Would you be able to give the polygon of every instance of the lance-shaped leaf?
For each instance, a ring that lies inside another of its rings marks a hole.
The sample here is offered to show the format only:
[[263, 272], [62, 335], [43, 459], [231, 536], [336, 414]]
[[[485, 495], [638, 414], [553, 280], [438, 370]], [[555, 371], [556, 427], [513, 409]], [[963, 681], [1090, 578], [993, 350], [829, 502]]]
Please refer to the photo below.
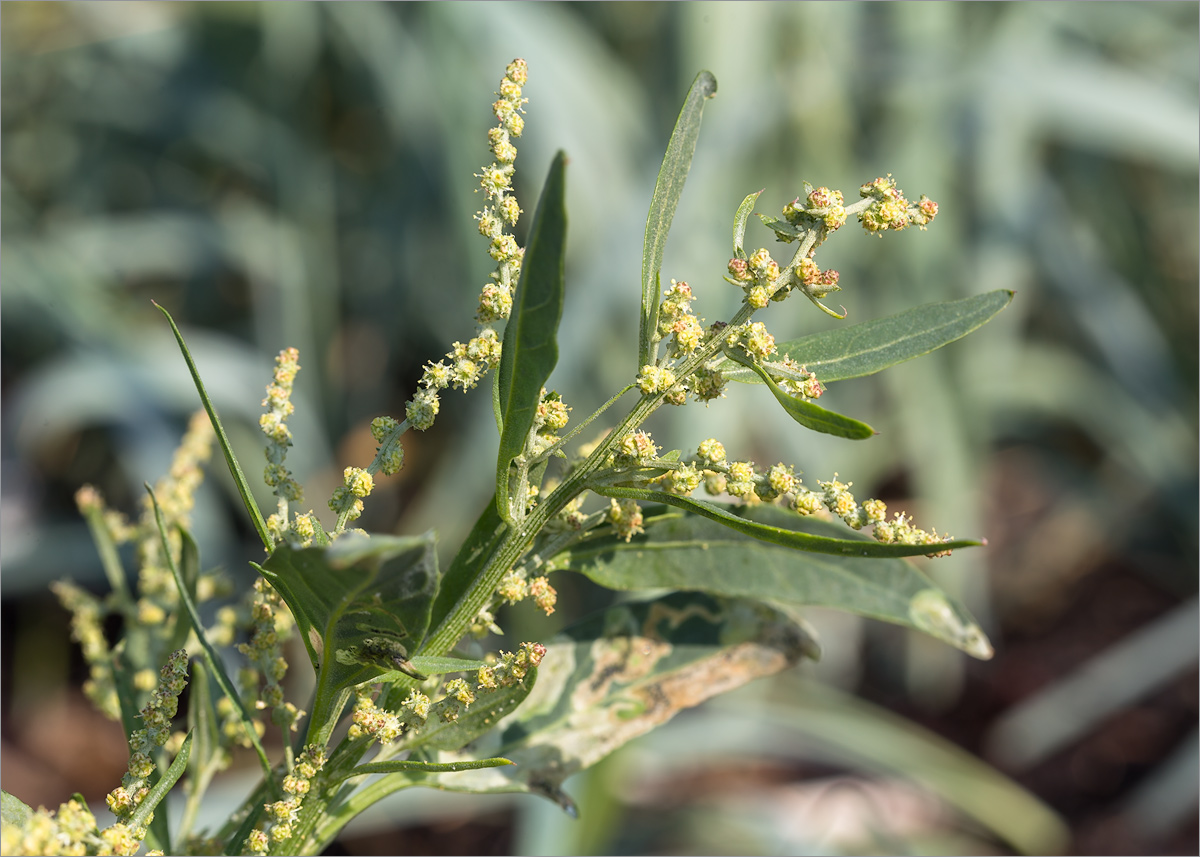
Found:
[[850, 439], [866, 439], [877, 434], [874, 429], [865, 423], [818, 406], [800, 397], [790, 395], [779, 386], [762, 367], [750, 358], [742, 354], [735, 348], [729, 348], [725, 350], [726, 356], [755, 373], [768, 387], [776, 399], [788, 414], [799, 424], [812, 430]]
[[[512, 767], [436, 775], [424, 782], [446, 790], [478, 792], [530, 792], [545, 795], [573, 814], [575, 805], [559, 786], [567, 777], [595, 763], [620, 746], [669, 720], [678, 712], [760, 677], [771, 675], [819, 652], [815, 643], [801, 626], [779, 611], [754, 601], [715, 598], [701, 593], [677, 592], [654, 600], [617, 605], [574, 624], [548, 645], [534, 690], [520, 708], [470, 747], [472, 755], [503, 756], [516, 764]], [[442, 754], [441, 761], [455, 760], [452, 754]]]
[[701, 71], [695, 79], [685, 99], [666, 149], [652, 197], [645, 230], [642, 269], [642, 299], [639, 336], [638, 368], [654, 362], [654, 345], [657, 335], [659, 307], [661, 296], [661, 265], [668, 235], [687, 177], [695, 150], [705, 101], [715, 95], [718, 83], [709, 71]]
[[552, 163], [533, 220], [510, 317], [505, 328], [498, 378], [498, 406], [502, 425], [497, 466], [497, 503], [502, 516], [508, 519], [509, 465], [524, 450], [541, 398], [541, 390], [557, 362], [558, 354], [556, 335], [562, 312], [564, 288], [563, 274], [566, 236], [565, 185], [565, 154], [559, 150]]
[[[767, 599], [803, 605], [830, 607], [921, 630], [980, 659], [992, 656], [991, 646], [970, 613], [912, 564], [898, 558], [869, 558], [851, 553], [841, 556], [790, 549], [809, 542], [844, 545], [872, 552], [884, 546], [830, 522], [802, 517], [776, 506], [735, 507], [745, 528], [741, 533], [729, 528], [727, 520], [720, 523], [694, 514], [672, 513], [662, 507], [645, 507], [645, 532], [627, 543], [614, 535], [586, 540], [553, 559], [551, 567], [577, 570], [604, 587], [620, 590], [671, 589], [696, 590], [721, 595]], [[771, 533], [777, 534], [775, 541], [760, 540]]]
[[745, 260], [746, 256], [744, 248], [744, 237], [748, 219], [753, 210], [757, 199], [764, 190], [747, 195], [736, 211], [733, 229], [733, 241], [734, 257]]
[[[1009, 290], [997, 290], [980, 295], [953, 301], [926, 304], [886, 318], [833, 329], [777, 345], [779, 357], [789, 357], [805, 367], [825, 383], [870, 375], [897, 364], [933, 351], [979, 328], [1008, 305], [1015, 293]], [[727, 379], [758, 384], [762, 379], [751, 369], [727, 360], [721, 367]]]
[[406, 760], [396, 760], [374, 763], [368, 763], [357, 766], [345, 774], [345, 778], [359, 775], [372, 774], [413, 773], [443, 773], [499, 767], [513, 764], [510, 760], [499, 758], [491, 758], [456, 762], [440, 763]]
[[434, 537], [431, 532], [421, 536], [405, 537], [344, 535], [328, 547], [298, 549], [282, 544], [259, 569], [279, 592], [292, 611], [318, 673], [318, 701], [332, 702], [337, 691], [408, 666], [407, 655], [414, 652], [428, 630], [430, 611], [439, 581]]
[[736, 507], [649, 489], [607, 485], [591, 485], [590, 490], [605, 496], [669, 505], [700, 515], [743, 534], [779, 546], [802, 551], [844, 556], [870, 558], [902, 558], [983, 545], [982, 541], [959, 539], [938, 542], [932, 545], [919, 545], [878, 542], [842, 527], [836, 527], [830, 532], [838, 535], [815, 535], [792, 525], [806, 520], [788, 512], [774, 524], [760, 524], [755, 515], [745, 514], [754, 507]]

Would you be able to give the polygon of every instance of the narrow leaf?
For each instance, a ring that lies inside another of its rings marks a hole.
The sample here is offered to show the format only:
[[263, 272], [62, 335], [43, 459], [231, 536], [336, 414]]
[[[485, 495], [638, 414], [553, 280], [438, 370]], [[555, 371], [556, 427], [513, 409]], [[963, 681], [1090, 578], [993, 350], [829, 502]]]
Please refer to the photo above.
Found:
[[412, 665], [421, 672], [427, 675], [439, 675], [478, 670], [489, 665], [486, 661], [452, 657], [417, 656], [411, 659]]
[[792, 527], [790, 521], [804, 521], [798, 516], [787, 512], [789, 523], [787, 527], [761, 524], [727, 511], [732, 508], [738, 508], [739, 513], [745, 509], [646, 489], [600, 485], [590, 487], [594, 492], [606, 496], [667, 504], [698, 514], [751, 537], [796, 550], [835, 555], [874, 558], [901, 558], [928, 554], [934, 551], [958, 549], [982, 545], [980, 541], [960, 539], [929, 545], [884, 544], [845, 530], [846, 536], [815, 535]]
[[[646, 532], [627, 543], [615, 535], [580, 542], [553, 560], [551, 568], [568, 568], [582, 573], [598, 584], [616, 590], [674, 589], [703, 591], [718, 595], [776, 600], [799, 605], [831, 607], [924, 631], [979, 658], [991, 657], [991, 647], [969, 611], [949, 597], [913, 565], [901, 559], [809, 553], [775, 541], [758, 540], [752, 533], [694, 515], [670, 512], [660, 507], [645, 507]], [[856, 533], [839, 537], [846, 529], [830, 522], [802, 517], [773, 505], [736, 508], [741, 522], [762, 532], [789, 533], [793, 542], [799, 539], [874, 549], [877, 544]]]
[[744, 237], [749, 216], [753, 211], [757, 199], [766, 189], [747, 195], [736, 211], [733, 230], [733, 246], [735, 258], [745, 259], [746, 255], [744, 247]]
[[565, 206], [565, 154], [559, 150], [552, 163], [534, 217], [510, 316], [505, 329], [498, 378], [499, 411], [502, 425], [497, 466], [497, 502], [502, 516], [508, 518], [509, 467], [513, 459], [522, 453], [532, 427], [543, 388], [559, 358], [556, 335], [562, 312], [564, 289], [563, 274], [567, 225]]
[[592, 765], [622, 745], [664, 723], [680, 711], [753, 680], [782, 670], [819, 651], [813, 641], [798, 624], [781, 612], [756, 602], [715, 598], [701, 593], [677, 592], [657, 599], [615, 606], [571, 626], [547, 646], [536, 689], [515, 713], [472, 745], [472, 753], [511, 758], [514, 767], [437, 775], [439, 789], [476, 792], [533, 792], [550, 798], [571, 813], [574, 804], [560, 787], [565, 778]]
[[387, 774], [400, 772], [411, 773], [443, 773], [500, 767], [515, 764], [509, 760], [502, 758], [484, 759], [439, 763], [403, 760], [368, 763], [357, 766], [347, 773], [346, 777], [368, 774]]
[[[778, 348], [780, 358], [787, 356], [804, 366], [825, 383], [870, 375], [897, 364], [933, 351], [979, 328], [1008, 305], [1015, 293], [1009, 290], [998, 290], [954, 301], [926, 304], [886, 318], [833, 329], [780, 344]], [[728, 361], [721, 367], [729, 380], [758, 383], [761, 379], [751, 370]]]
[[660, 299], [661, 266], [669, 230], [681, 196], [695, 150], [705, 101], [716, 94], [717, 81], [709, 71], [701, 71], [695, 79], [685, 99], [666, 149], [650, 204], [645, 233], [642, 269], [642, 299], [639, 336], [638, 367], [654, 362], [653, 344], [656, 340]]
[[270, 551], [274, 547], [274, 542], [268, 531], [264, 520], [254, 500], [247, 480], [233, 452], [232, 447], [209, 397], [187, 346], [172, 317], [166, 309], [152, 301], [168, 320], [189, 370], [204, 408], [208, 415], [240, 496], [255, 528], [266, 550]]
[[754, 372], [768, 387], [776, 399], [788, 414], [799, 424], [815, 431], [851, 439], [859, 440], [873, 437], [877, 432], [867, 424], [857, 420], [820, 407], [802, 398], [791, 395], [785, 391], [769, 376], [765, 370], [750, 358], [740, 354], [734, 347], [725, 351], [726, 356]]

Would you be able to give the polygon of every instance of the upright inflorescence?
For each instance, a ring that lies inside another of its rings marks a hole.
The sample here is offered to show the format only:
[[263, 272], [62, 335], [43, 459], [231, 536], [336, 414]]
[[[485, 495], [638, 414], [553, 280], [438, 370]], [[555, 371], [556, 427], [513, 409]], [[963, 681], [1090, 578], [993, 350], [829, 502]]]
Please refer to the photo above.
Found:
[[[119, 512], [107, 508], [102, 494], [92, 486], [83, 486], [76, 494], [77, 507], [88, 522], [97, 543], [113, 549], [105, 563], [114, 587], [114, 596], [104, 603], [66, 581], [52, 586], [64, 607], [72, 613], [73, 636], [80, 642], [91, 672], [84, 693], [111, 719], [120, 719], [113, 677], [112, 656], [101, 627], [110, 613], [120, 613], [126, 622], [151, 630], [151, 640], [158, 641], [140, 654], [151, 664], [166, 654], [162, 631], [167, 625], [166, 619], [177, 609], [178, 595], [168, 561], [180, 562], [182, 546], [181, 528], [186, 528], [196, 491], [203, 478], [202, 464], [209, 458], [214, 435], [206, 414], [202, 410], [193, 416], [174, 456], [167, 475], [155, 485], [155, 496], [164, 521], [171, 557], [166, 556], [153, 505], [147, 496], [136, 524]], [[130, 591], [114, 548], [129, 541], [135, 544], [139, 567], [136, 590]], [[197, 579], [195, 597], [199, 603], [227, 592], [229, 583], [217, 572], [204, 572]], [[157, 685], [156, 670], [149, 666], [133, 674], [133, 688], [147, 694]]]
[[[150, 790], [149, 778], [159, 770], [152, 755], [166, 744], [171, 735], [172, 719], [177, 711], [179, 695], [187, 683], [187, 670], [188, 658], [185, 650], [174, 651], [161, 671], [159, 683], [150, 700], [139, 714], [145, 728], [136, 730], [129, 736], [130, 754], [129, 766], [120, 786], [106, 797], [107, 804], [121, 825], [129, 825], [134, 814]], [[128, 829], [136, 840], [144, 839], [145, 829]]]
[[[290, 613], [284, 607], [283, 599], [267, 580], [259, 576], [253, 584], [255, 595], [251, 606], [252, 628], [249, 641], [238, 646], [239, 652], [248, 658], [255, 672], [263, 678], [264, 685], [254, 704], [257, 709], [271, 709], [273, 722], [286, 733], [295, 730], [297, 721], [305, 714], [292, 703], [284, 701], [281, 683], [288, 670], [288, 664], [283, 652], [281, 629], [290, 630], [292, 622]], [[244, 688], [257, 684], [257, 676], [252, 677], [248, 672], [243, 674]]]
[[450, 351], [440, 360], [426, 364], [417, 390], [405, 404], [405, 420], [401, 423], [389, 417], [377, 417], [371, 424], [372, 435], [379, 445], [374, 461], [365, 469], [348, 468], [344, 475], [344, 484], [336, 490], [329, 504], [339, 515], [333, 535], [342, 532], [346, 523], [361, 515], [363, 497], [370, 493], [372, 475], [381, 471], [386, 475], [396, 474], [403, 465], [404, 457], [399, 437], [410, 428], [423, 432], [433, 426], [440, 411], [440, 391], [451, 388], [467, 391], [476, 386], [486, 373], [499, 367], [502, 341], [494, 325], [508, 319], [524, 253], [512, 232], [522, 212], [513, 193], [512, 182], [517, 151], [514, 140], [520, 137], [524, 126], [522, 89], [528, 79], [526, 61], [517, 58], [508, 65], [493, 107], [498, 123], [487, 135], [493, 161], [476, 174], [488, 201], [476, 215], [479, 231], [488, 241], [488, 254], [498, 264], [481, 293], [476, 318], [479, 324], [476, 335], [465, 342], [454, 342]]
[[292, 770], [283, 779], [282, 788], [285, 795], [283, 799], [265, 804], [266, 823], [249, 834], [244, 844], [245, 852], [257, 855], [268, 854], [273, 844], [286, 842], [295, 835], [304, 799], [313, 789], [313, 782], [326, 763], [324, 750], [316, 745], [307, 745], [297, 758]]
[[[203, 465], [211, 456], [214, 433], [206, 413], [199, 411], [192, 416], [182, 440], [173, 457], [168, 474], [156, 483], [154, 491], [166, 527], [168, 544], [173, 558], [178, 563], [182, 543], [181, 528], [187, 529], [196, 491], [203, 480]], [[178, 595], [159, 533], [152, 503], [148, 495], [143, 501], [143, 512], [136, 532], [139, 562], [139, 588], [138, 618], [143, 625], [161, 624], [176, 607]]]
[[264, 481], [283, 502], [283, 517], [286, 522], [286, 501], [301, 501], [304, 493], [284, 463], [289, 448], [292, 444], [292, 434], [285, 421], [295, 411], [291, 399], [295, 378], [300, 369], [298, 349], [293, 348], [281, 350], [276, 359], [276, 366], [272, 384], [267, 387], [267, 394], [260, 404], [269, 410], [260, 417], [260, 428], [269, 441], [264, 451], [268, 463], [264, 472]]

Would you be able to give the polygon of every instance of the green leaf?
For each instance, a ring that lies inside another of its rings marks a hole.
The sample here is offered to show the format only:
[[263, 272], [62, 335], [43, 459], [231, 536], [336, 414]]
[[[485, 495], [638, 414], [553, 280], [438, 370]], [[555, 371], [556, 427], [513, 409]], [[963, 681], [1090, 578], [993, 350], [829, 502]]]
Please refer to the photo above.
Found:
[[867, 424], [857, 420], [820, 407], [802, 398], [791, 395], [785, 391], [769, 376], [765, 370], [750, 358], [741, 354], [734, 347], [725, 350], [726, 356], [754, 372], [768, 387], [776, 399], [788, 414], [799, 424], [814, 431], [857, 440], [873, 437], [877, 432]]
[[704, 103], [716, 93], [717, 81], [709, 71], [701, 71], [696, 77], [685, 99], [666, 149], [652, 197], [646, 224], [642, 269], [642, 298], [637, 369], [654, 362], [654, 344], [657, 340], [658, 315], [661, 296], [661, 266], [668, 234], [684, 187], [696, 146]]
[[[824, 383], [866, 376], [937, 349], [979, 328], [1008, 305], [1015, 293], [1009, 290], [998, 290], [954, 301], [926, 304], [886, 318], [832, 329], [778, 345], [779, 358], [790, 357], [813, 373]], [[720, 367], [729, 380], [758, 384], [761, 379], [751, 370], [728, 361]]]
[[415, 652], [428, 630], [430, 613], [439, 579], [433, 532], [413, 537], [346, 534], [327, 547], [294, 548], [283, 543], [259, 569], [285, 600], [292, 611], [318, 673], [318, 686], [312, 719], [313, 727], [320, 730], [341, 713], [335, 703], [339, 691], [395, 670], [406, 671], [408, 653]]
[[511, 758], [515, 766], [431, 776], [438, 789], [475, 792], [533, 792], [552, 799], [569, 812], [574, 812], [573, 802], [559, 787], [568, 776], [593, 764], [622, 745], [664, 723], [680, 711], [753, 680], [788, 668], [805, 656], [814, 657], [819, 650], [804, 629], [781, 612], [757, 602], [716, 598], [700, 593], [675, 592], [655, 600], [617, 605], [569, 627], [547, 647], [536, 686], [524, 704], [494, 730], [471, 744], [472, 753]]
[[32, 808], [8, 792], [0, 791], [0, 819], [5, 824], [11, 824], [23, 829], [33, 813]]
[[[980, 546], [985, 542], [960, 539], [928, 545], [884, 544], [840, 526], [834, 526], [829, 535], [810, 534], [802, 525], [807, 519], [773, 506], [784, 515], [779, 524], [767, 525], [756, 522], [756, 515], [743, 514], [756, 507], [740, 507], [710, 502], [648, 489], [606, 485], [590, 485], [590, 491], [607, 496], [670, 505], [700, 515], [748, 536], [780, 546], [802, 551], [843, 556], [873, 558], [902, 558], [929, 554], [933, 551], [949, 550]], [[738, 514], [731, 513], [729, 509], [736, 509]]]
[[452, 657], [416, 656], [411, 659], [412, 665], [421, 672], [427, 675], [439, 675], [478, 670], [489, 665], [486, 661]]
[[[722, 517], [673, 513], [646, 507], [646, 532], [627, 543], [614, 535], [579, 543], [552, 561], [552, 567], [576, 570], [606, 588], [621, 590], [668, 588], [835, 608], [924, 631], [978, 658], [990, 658], [992, 648], [971, 614], [910, 563], [897, 558], [880, 558], [879, 548], [890, 548], [832, 523], [803, 517], [775, 506], [736, 507], [737, 517], [713, 504], [690, 501], [697, 505], [685, 507], [704, 515], [715, 509]], [[822, 553], [810, 553], [814, 544]]]
[[510, 760], [499, 758], [491, 758], [443, 763], [439, 763], [405, 760], [389, 761], [359, 765], [347, 773], [345, 777], [368, 774], [413, 773], [443, 773], [499, 767], [514, 764]]
[[565, 206], [565, 154], [559, 150], [552, 163], [533, 220], [510, 317], [505, 328], [498, 377], [499, 408], [502, 424], [497, 467], [497, 501], [502, 516], [508, 518], [509, 468], [512, 460], [523, 453], [541, 398], [541, 391], [558, 359], [556, 335], [562, 313], [564, 289], [563, 274], [567, 225]]
[[735, 215], [733, 231], [733, 246], [735, 258], [746, 259], [746, 254], [744, 248], [744, 237], [748, 219], [754, 208], [757, 199], [765, 189], [748, 195], [739, 206]]
[[204, 408], [209, 418], [240, 496], [255, 528], [266, 550], [271, 550], [274, 542], [268, 531], [264, 520], [254, 500], [247, 480], [233, 452], [232, 447], [204, 386], [197, 368], [183, 338], [172, 317], [166, 309], [152, 301], [168, 320], [191, 375]]

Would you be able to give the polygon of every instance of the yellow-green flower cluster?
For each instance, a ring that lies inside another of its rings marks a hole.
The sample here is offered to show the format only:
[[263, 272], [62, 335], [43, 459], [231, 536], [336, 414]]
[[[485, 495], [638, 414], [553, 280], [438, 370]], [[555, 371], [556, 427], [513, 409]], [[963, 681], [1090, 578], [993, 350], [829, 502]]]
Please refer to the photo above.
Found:
[[432, 427], [440, 408], [438, 392], [451, 386], [464, 390], [472, 389], [487, 371], [499, 366], [501, 339], [491, 325], [508, 318], [524, 252], [511, 232], [522, 212], [511, 190], [517, 150], [512, 141], [520, 136], [525, 124], [520, 114], [527, 99], [522, 97], [522, 88], [528, 79], [525, 60], [517, 59], [508, 66], [493, 108], [499, 124], [488, 132], [488, 142], [495, 161], [476, 175], [489, 201], [476, 215], [480, 232], [489, 242], [488, 252], [497, 263], [490, 280], [482, 289], [476, 317], [481, 326], [478, 335], [465, 344], [456, 341], [444, 360], [427, 365], [420, 388], [406, 404], [406, 420], [410, 427], [422, 431]]
[[[148, 779], [158, 770], [152, 754], [166, 743], [171, 734], [171, 722], [177, 711], [179, 695], [187, 683], [188, 656], [185, 650], [181, 649], [172, 653], [161, 671], [159, 685], [150, 700], [139, 713], [145, 728], [136, 730], [129, 736], [130, 754], [129, 766], [120, 786], [109, 793], [105, 801], [120, 823], [127, 824], [149, 792]], [[144, 838], [144, 831], [133, 831], [136, 838]]]
[[393, 714], [379, 710], [367, 694], [361, 692], [356, 705], [351, 737], [359, 737], [370, 734], [384, 742], [419, 731], [429, 718], [435, 716], [441, 722], [454, 722], [481, 697], [485, 697], [498, 689], [511, 687], [521, 682], [531, 668], [539, 665], [547, 650], [539, 643], [524, 642], [515, 653], [501, 651], [497, 661], [479, 669], [472, 680], [460, 677], [447, 680], [442, 688], [442, 697], [435, 702], [425, 693], [414, 688], [402, 703], [399, 713]]
[[[533, 425], [534, 437], [529, 447], [528, 453], [536, 457], [559, 441], [558, 432], [565, 428], [569, 421], [570, 407], [566, 405], [560, 394], [555, 391], [548, 392], [542, 387], [540, 400], [536, 410]], [[530, 501], [537, 501], [537, 486], [530, 484], [533, 491]]]
[[324, 765], [326, 760], [323, 749], [315, 745], [307, 745], [298, 757], [292, 770], [283, 780], [282, 787], [286, 797], [282, 800], [264, 804], [267, 819], [263, 827], [251, 831], [242, 847], [251, 854], [261, 855], [268, 853], [273, 843], [284, 843], [296, 833], [296, 824], [304, 798], [312, 789], [312, 783]]
[[[264, 677], [265, 684], [254, 704], [257, 709], [272, 709], [272, 722], [284, 730], [295, 731], [296, 723], [305, 714], [293, 704], [284, 701], [281, 683], [287, 672], [288, 664], [283, 654], [281, 630], [285, 634], [291, 627], [291, 615], [284, 607], [282, 598], [269, 582], [259, 576], [254, 583], [255, 596], [251, 608], [252, 623], [249, 643], [238, 644], [238, 651], [248, 659], [257, 673]], [[243, 689], [257, 684], [257, 675], [254, 679], [243, 684]]]
[[[288, 348], [278, 352], [272, 384], [267, 387], [267, 394], [261, 404], [269, 410], [260, 416], [260, 428], [268, 440], [265, 455], [268, 463], [264, 472], [264, 481], [282, 501], [300, 501], [303, 497], [303, 490], [284, 463], [288, 449], [292, 444], [292, 435], [285, 421], [295, 411], [291, 399], [295, 378], [300, 369], [298, 349]], [[286, 521], [286, 505], [282, 511]]]
[[741, 325], [727, 329], [726, 334], [726, 343], [732, 347], [740, 347], [750, 356], [760, 361], [766, 360], [776, 349], [774, 337], [767, 330], [765, 325], [761, 322], [746, 322]]
[[362, 685], [356, 691], [356, 701], [348, 734], [351, 740], [369, 736], [383, 744], [387, 744], [396, 740], [403, 733], [405, 724], [397, 715], [377, 707], [371, 693], [370, 685]]
[[938, 204], [923, 194], [916, 205], [907, 200], [890, 174], [861, 186], [860, 195], [871, 203], [857, 215], [866, 232], [879, 234], [887, 230], [900, 231], [910, 225], [916, 225], [923, 230], [937, 216]]
[[[802, 484], [793, 467], [780, 462], [763, 473], [750, 461], [727, 462], [725, 446], [713, 438], [700, 442], [696, 454], [657, 479], [666, 491], [687, 496], [702, 482], [709, 495], [730, 494], [746, 503], [767, 502], [788, 498], [787, 505], [800, 515], [811, 515], [827, 510], [855, 529], [873, 525], [872, 537], [883, 543], [936, 546], [950, 540], [950, 536], [941, 536], [935, 531], [927, 532], [914, 526], [911, 519], [903, 513], [896, 513], [891, 521], [886, 519], [887, 506], [879, 499], [869, 499], [860, 505], [849, 491], [851, 483], [840, 483], [835, 472], [833, 480], [817, 482], [821, 491], [813, 491]], [[616, 523], [625, 513], [616, 500], [610, 500], [610, 522]], [[949, 555], [949, 551], [933, 551], [927, 555], [932, 557]], [[632, 534], [617, 530], [628, 541]]]
[[496, 594], [503, 602], [511, 604], [517, 603], [531, 596], [539, 608], [548, 615], [554, 612], [558, 595], [545, 576], [539, 576], [529, 581], [524, 571], [519, 569], [512, 569], [503, 576], [497, 587]]
[[71, 613], [72, 638], [79, 643], [85, 660], [89, 667], [89, 677], [83, 685], [83, 693], [103, 713], [112, 720], [120, 719], [120, 710], [114, 678], [110, 648], [105, 637], [102, 625], [105, 612], [100, 602], [89, 593], [69, 581], [59, 581], [51, 584], [51, 589], [65, 609]]
[[379, 464], [380, 471], [386, 475], [392, 475], [398, 472], [403, 466], [404, 456], [403, 448], [399, 441], [399, 433], [400, 424], [393, 418], [386, 416], [381, 416], [374, 419], [370, 425], [370, 430], [373, 437], [380, 445], [377, 449], [376, 460]]
[[785, 356], [778, 361], [764, 363], [763, 367], [774, 380], [787, 392], [795, 396], [801, 396], [807, 399], [815, 399], [820, 397], [825, 389], [815, 374], [789, 356]]
[[354, 467], [346, 467], [343, 473], [343, 484], [335, 490], [329, 501], [329, 507], [339, 515], [339, 519], [354, 520], [361, 516], [363, 509], [363, 498], [368, 497], [374, 487], [373, 478], [368, 470]]
[[617, 445], [613, 455], [613, 463], [617, 466], [643, 465], [654, 459], [659, 451], [650, 434], [642, 429], [625, 435]]
[[98, 830], [94, 817], [84, 801], [73, 799], [62, 804], [56, 812], [40, 807], [29, 816], [23, 827], [9, 821], [6, 814], [0, 835], [0, 853], [7, 855], [74, 855], [97, 854], [135, 854], [141, 840], [129, 836], [125, 825], [116, 825], [106, 837]]
[[660, 337], [671, 337], [668, 341], [668, 354], [673, 357], [685, 356], [694, 352], [702, 343], [705, 333], [701, 319], [691, 312], [691, 302], [694, 298], [692, 290], [687, 282], [672, 280], [669, 288], [664, 294], [660, 307], [658, 333]]
[[676, 378], [671, 369], [648, 364], [643, 366], [639, 375], [636, 380], [636, 384], [643, 394], [650, 395], [668, 390], [675, 384]]
[[786, 278], [781, 277], [781, 268], [766, 248], [760, 248], [745, 259], [738, 257], [730, 259], [728, 266], [729, 275], [726, 280], [742, 288], [748, 305], [756, 309], [765, 308], [772, 299], [780, 300], [786, 295]]
[[786, 220], [794, 226], [810, 226], [818, 225], [823, 228], [825, 234], [831, 233], [839, 228], [846, 222], [848, 214], [842, 192], [824, 187], [814, 188], [805, 182], [806, 190], [805, 204], [796, 199], [783, 208], [783, 214]]
[[611, 497], [607, 516], [607, 520], [612, 526], [617, 536], [624, 539], [628, 544], [633, 536], [644, 532], [644, 518], [641, 510], [636, 501], [630, 499], [620, 500]]
[[521, 135], [525, 123], [520, 115], [527, 100], [522, 97], [522, 88], [527, 81], [527, 67], [524, 60], [518, 59], [510, 63], [500, 86], [499, 98], [493, 106], [499, 124], [489, 131], [488, 138], [494, 161], [477, 175], [489, 201], [476, 216], [481, 234], [490, 241], [489, 253], [499, 266], [481, 293], [477, 318], [484, 326], [507, 318], [511, 310], [512, 296], [524, 252], [510, 232], [522, 212], [512, 192], [511, 184], [517, 151], [512, 141]]
[[[181, 538], [178, 527], [187, 528], [195, 492], [203, 479], [202, 465], [210, 458], [214, 434], [205, 411], [199, 411], [193, 415], [179, 447], [175, 451], [168, 474], [156, 484], [154, 490], [166, 527], [172, 555], [178, 562], [181, 548]], [[135, 532], [138, 540], [139, 584], [138, 621], [145, 625], [160, 625], [177, 604], [178, 594], [166, 560], [162, 553], [162, 545], [152, 504], [148, 496], [144, 499], [140, 524]]]

